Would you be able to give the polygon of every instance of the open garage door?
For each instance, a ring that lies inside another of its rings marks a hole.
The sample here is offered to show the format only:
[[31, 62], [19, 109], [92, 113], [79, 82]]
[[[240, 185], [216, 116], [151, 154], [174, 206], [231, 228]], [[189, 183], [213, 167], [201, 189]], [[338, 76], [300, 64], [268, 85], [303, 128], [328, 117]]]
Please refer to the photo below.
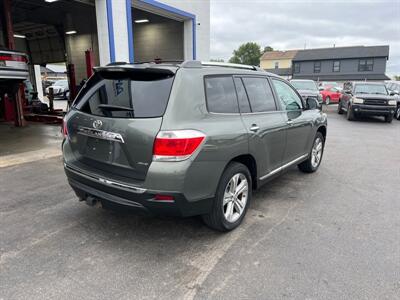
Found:
[[135, 61], [139, 62], [148, 61], [152, 61], [159, 59], [166, 61], [171, 60], [184, 60], [184, 22], [176, 20], [138, 9], [133, 9], [132, 15], [133, 17]]

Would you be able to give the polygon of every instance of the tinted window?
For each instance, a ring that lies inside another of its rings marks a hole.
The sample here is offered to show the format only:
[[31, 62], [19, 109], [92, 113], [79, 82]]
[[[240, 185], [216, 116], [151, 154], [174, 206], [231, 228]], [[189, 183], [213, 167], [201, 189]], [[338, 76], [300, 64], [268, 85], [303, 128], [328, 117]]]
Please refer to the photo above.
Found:
[[87, 100], [82, 104], [80, 109], [87, 113], [100, 116], [123, 118], [135, 118], [158, 117], [163, 115], [168, 101], [169, 95], [173, 80], [173, 76], [165, 79], [144, 81], [125, 79], [104, 79], [100, 81], [99, 86]]
[[239, 107], [241, 113], [246, 113], [251, 112], [251, 111], [247, 95], [245, 90], [241, 79], [240, 78], [236, 78], [234, 79], [238, 97]]
[[280, 80], [273, 79], [272, 81], [276, 92], [283, 109], [286, 110], [298, 110], [302, 108], [301, 100], [297, 94], [289, 85], [284, 82]]
[[261, 112], [272, 111], [276, 110], [276, 106], [273, 95], [272, 91], [266, 78], [243, 77], [243, 81], [250, 103], [252, 112]]
[[205, 77], [205, 87], [207, 103], [208, 111], [216, 113], [237, 113], [240, 111], [238, 109], [237, 98], [232, 76], [225, 76], [223, 77]]

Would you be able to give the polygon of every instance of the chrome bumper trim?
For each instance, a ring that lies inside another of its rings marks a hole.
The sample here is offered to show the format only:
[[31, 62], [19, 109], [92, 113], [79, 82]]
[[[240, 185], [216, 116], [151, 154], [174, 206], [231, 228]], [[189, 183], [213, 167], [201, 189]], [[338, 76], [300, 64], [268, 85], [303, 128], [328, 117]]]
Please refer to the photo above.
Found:
[[64, 166], [67, 170], [72, 172], [80, 176], [86, 177], [86, 178], [101, 182], [101, 183], [113, 186], [120, 188], [128, 189], [133, 192], [138, 194], [142, 194], [146, 192], [148, 190], [134, 186], [119, 182], [114, 181], [99, 177], [89, 173], [68, 165], [64, 162]]

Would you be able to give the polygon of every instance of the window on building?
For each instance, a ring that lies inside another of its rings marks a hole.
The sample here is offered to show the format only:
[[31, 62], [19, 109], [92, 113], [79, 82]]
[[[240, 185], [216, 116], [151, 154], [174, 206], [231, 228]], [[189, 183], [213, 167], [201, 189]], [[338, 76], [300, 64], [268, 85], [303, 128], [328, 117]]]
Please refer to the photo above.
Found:
[[278, 69], [279, 67], [279, 63], [277, 60], [275, 63], [275, 69]]
[[261, 112], [274, 111], [276, 110], [276, 106], [272, 91], [270, 86], [266, 78], [256, 77], [244, 77], [243, 81], [250, 103], [252, 112]]
[[320, 73], [321, 69], [321, 63], [319, 60], [318, 62], [314, 62], [314, 73]]
[[340, 72], [340, 61], [333, 61], [333, 72]]
[[300, 63], [294, 63], [294, 73], [300, 73]]
[[239, 112], [236, 93], [232, 76], [222, 76], [220, 77], [205, 77], [205, 87], [206, 93], [207, 107], [209, 112], [218, 113], [237, 113]]
[[359, 60], [358, 71], [373, 71], [373, 65], [374, 63], [373, 59], [361, 59]]

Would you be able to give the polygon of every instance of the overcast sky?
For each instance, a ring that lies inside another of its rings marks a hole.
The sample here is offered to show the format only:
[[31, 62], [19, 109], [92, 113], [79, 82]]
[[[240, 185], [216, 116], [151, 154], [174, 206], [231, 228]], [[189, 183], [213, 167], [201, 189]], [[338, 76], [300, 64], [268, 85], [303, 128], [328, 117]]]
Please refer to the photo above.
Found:
[[241, 44], [249, 41], [256, 42], [263, 47], [268, 45], [278, 50], [313, 48], [340, 46], [363, 45], [390, 45], [390, 55], [387, 67], [387, 75], [400, 74], [400, 0], [380, 1], [356, 1], [346, 0], [325, 1], [249, 0], [211, 0], [211, 58], [223, 58], [226, 62], [232, 55], [232, 51]]

